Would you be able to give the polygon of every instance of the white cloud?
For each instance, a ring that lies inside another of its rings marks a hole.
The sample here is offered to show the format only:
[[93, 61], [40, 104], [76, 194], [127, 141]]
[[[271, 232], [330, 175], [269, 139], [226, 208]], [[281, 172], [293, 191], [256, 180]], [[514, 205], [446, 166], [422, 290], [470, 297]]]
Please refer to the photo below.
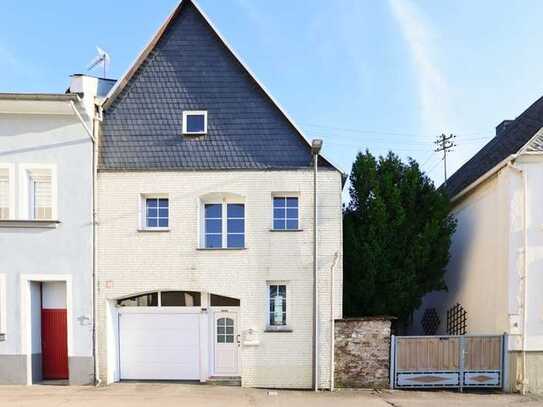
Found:
[[390, 7], [393, 15], [400, 27], [403, 36], [408, 46], [416, 71], [421, 114], [422, 130], [425, 135], [437, 135], [443, 132], [447, 132], [451, 127], [451, 115], [449, 106], [450, 94], [447, 82], [435, 62], [435, 53], [432, 38], [433, 34], [431, 26], [423, 17], [415, 5], [409, 0], [389, 0]]

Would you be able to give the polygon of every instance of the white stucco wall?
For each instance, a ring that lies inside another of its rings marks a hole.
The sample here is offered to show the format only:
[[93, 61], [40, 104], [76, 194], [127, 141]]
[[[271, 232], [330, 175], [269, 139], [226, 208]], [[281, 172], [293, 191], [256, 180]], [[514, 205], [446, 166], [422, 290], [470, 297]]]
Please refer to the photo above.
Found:
[[[518, 167], [522, 168], [527, 178], [527, 206], [528, 210], [527, 223], [527, 238], [528, 242], [527, 257], [528, 272], [527, 277], [527, 320], [526, 324], [527, 334], [527, 351], [543, 351], [543, 297], [542, 293], [543, 283], [543, 212], [540, 208], [543, 208], [543, 155], [530, 155], [521, 157], [517, 162]], [[514, 311], [521, 312], [519, 296], [520, 298], [522, 293], [520, 278], [523, 272], [522, 251], [523, 247], [521, 238], [515, 240], [519, 242], [510, 249], [511, 254], [518, 253], [518, 262], [510, 264], [510, 276], [512, 283], [516, 283], [511, 286], [510, 299]], [[522, 185], [518, 176], [518, 187], [514, 190], [515, 214], [514, 219], [522, 221]], [[523, 229], [518, 226], [517, 231], [521, 233]], [[515, 349], [521, 349], [518, 343]]]
[[425, 309], [434, 307], [438, 311], [440, 322], [438, 333], [444, 335], [447, 331], [446, 311], [457, 303], [461, 304], [467, 312], [467, 333], [474, 334], [504, 333], [507, 329], [507, 308], [508, 300], [507, 277], [508, 241], [508, 208], [506, 204], [509, 180], [508, 170], [504, 170], [499, 175], [488, 181], [453, 209], [452, 213], [457, 221], [457, 228], [452, 240], [450, 251], [451, 258], [446, 271], [447, 292], [434, 292], [424, 298], [423, 304], [415, 314], [414, 322], [409, 332], [415, 334], [424, 334], [420, 321]]
[[[99, 351], [100, 375], [104, 381], [113, 367], [113, 360], [107, 360], [107, 344], [106, 301], [135, 293], [165, 289], [203, 291], [241, 299], [240, 326], [241, 333], [250, 328], [254, 328], [260, 341], [260, 346], [240, 348], [242, 384], [249, 386], [307, 388], [312, 384], [312, 172], [308, 170], [292, 171], [135, 172], [131, 173], [100, 172], [98, 178], [98, 263]], [[329, 387], [330, 289], [330, 269], [336, 252], [339, 256], [336, 268], [335, 318], [341, 317], [342, 282], [341, 180], [338, 171], [320, 171], [319, 193], [320, 297], [320, 342], [321, 386]], [[244, 197], [246, 208], [246, 250], [215, 251], [197, 250], [199, 239], [199, 197], [212, 192], [234, 193]], [[141, 193], [168, 193], [170, 201], [170, 232], [138, 232], [139, 201]], [[294, 332], [282, 333], [265, 333], [267, 314], [267, 284], [269, 280], [288, 281], [288, 323]], [[273, 192], [295, 192], [300, 194], [300, 232], [272, 232], [272, 196]]]
[[[468, 313], [468, 333], [479, 334], [501, 334], [505, 332], [510, 335], [509, 350], [522, 350], [522, 309], [523, 297], [522, 278], [524, 271], [524, 189], [521, 172], [506, 166], [495, 176], [478, 187], [457, 205], [453, 211], [458, 223], [451, 248], [451, 257], [446, 276], [448, 292], [433, 293], [426, 296], [422, 307], [417, 311], [411, 332], [421, 333], [420, 319], [425, 308], [437, 307], [441, 320], [440, 333], [446, 333], [446, 310], [457, 302], [463, 305]], [[513, 165], [522, 170], [527, 178], [527, 263], [528, 267], [527, 336], [527, 351], [543, 351], [543, 297], [540, 292], [543, 285], [543, 214], [541, 210], [543, 203], [543, 155], [521, 155]]]
[[55, 166], [58, 180], [58, 219], [61, 223], [54, 228], [18, 228], [0, 226], [0, 274], [6, 274], [7, 331], [5, 341], [0, 341], [0, 355], [20, 355], [23, 351], [23, 339], [20, 334], [22, 321], [21, 312], [21, 276], [68, 275], [72, 277], [73, 291], [71, 318], [73, 322], [73, 345], [68, 356], [92, 357], [91, 319], [92, 315], [92, 146], [90, 138], [75, 115], [55, 114], [0, 114], [0, 164], [11, 164], [15, 172], [15, 206], [19, 209], [21, 192], [19, 180], [21, 165], [46, 164]]

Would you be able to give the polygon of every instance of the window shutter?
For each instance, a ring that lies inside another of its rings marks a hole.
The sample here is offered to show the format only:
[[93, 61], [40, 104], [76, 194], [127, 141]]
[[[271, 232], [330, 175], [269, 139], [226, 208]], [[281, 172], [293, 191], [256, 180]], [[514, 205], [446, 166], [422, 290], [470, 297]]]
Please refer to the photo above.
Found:
[[0, 169], [0, 219], [10, 219], [9, 206], [9, 173], [7, 169]]
[[33, 219], [39, 220], [52, 219], [52, 179], [50, 170], [37, 171], [33, 170], [30, 174], [31, 209]]

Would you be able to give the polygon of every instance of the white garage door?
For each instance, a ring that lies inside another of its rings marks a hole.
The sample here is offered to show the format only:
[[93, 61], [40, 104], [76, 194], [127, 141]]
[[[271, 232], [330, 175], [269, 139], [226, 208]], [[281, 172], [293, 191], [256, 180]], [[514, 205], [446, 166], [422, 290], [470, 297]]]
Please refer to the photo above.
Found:
[[149, 380], [194, 380], [199, 379], [199, 314], [144, 314], [127, 313], [119, 315], [119, 337], [120, 379]]

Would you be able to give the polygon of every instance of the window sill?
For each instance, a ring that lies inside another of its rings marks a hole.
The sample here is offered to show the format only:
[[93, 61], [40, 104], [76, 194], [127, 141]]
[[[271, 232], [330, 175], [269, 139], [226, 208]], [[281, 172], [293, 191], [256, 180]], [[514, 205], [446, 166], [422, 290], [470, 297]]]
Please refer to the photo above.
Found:
[[284, 325], [286, 326], [267, 326], [265, 330], [263, 331], [266, 333], [289, 333], [294, 331], [290, 328], [291, 327]]
[[185, 132], [181, 134], [186, 137], [192, 137], [196, 138], [205, 136], [208, 133], [204, 132]]
[[303, 232], [303, 229], [270, 229], [270, 232]]
[[156, 227], [158, 228], [141, 228], [136, 230], [139, 232], [144, 232], [142, 233], [151, 232], [169, 232], [170, 230], [170, 228], [160, 228]]
[[19, 220], [13, 219], [15, 220], [0, 220], [0, 228], [56, 228], [61, 222], [58, 220], [25, 220], [23, 219]]
[[238, 248], [200, 248], [202, 247], [198, 248], [195, 250], [202, 251], [240, 251], [247, 250], [247, 248], [246, 247]]

